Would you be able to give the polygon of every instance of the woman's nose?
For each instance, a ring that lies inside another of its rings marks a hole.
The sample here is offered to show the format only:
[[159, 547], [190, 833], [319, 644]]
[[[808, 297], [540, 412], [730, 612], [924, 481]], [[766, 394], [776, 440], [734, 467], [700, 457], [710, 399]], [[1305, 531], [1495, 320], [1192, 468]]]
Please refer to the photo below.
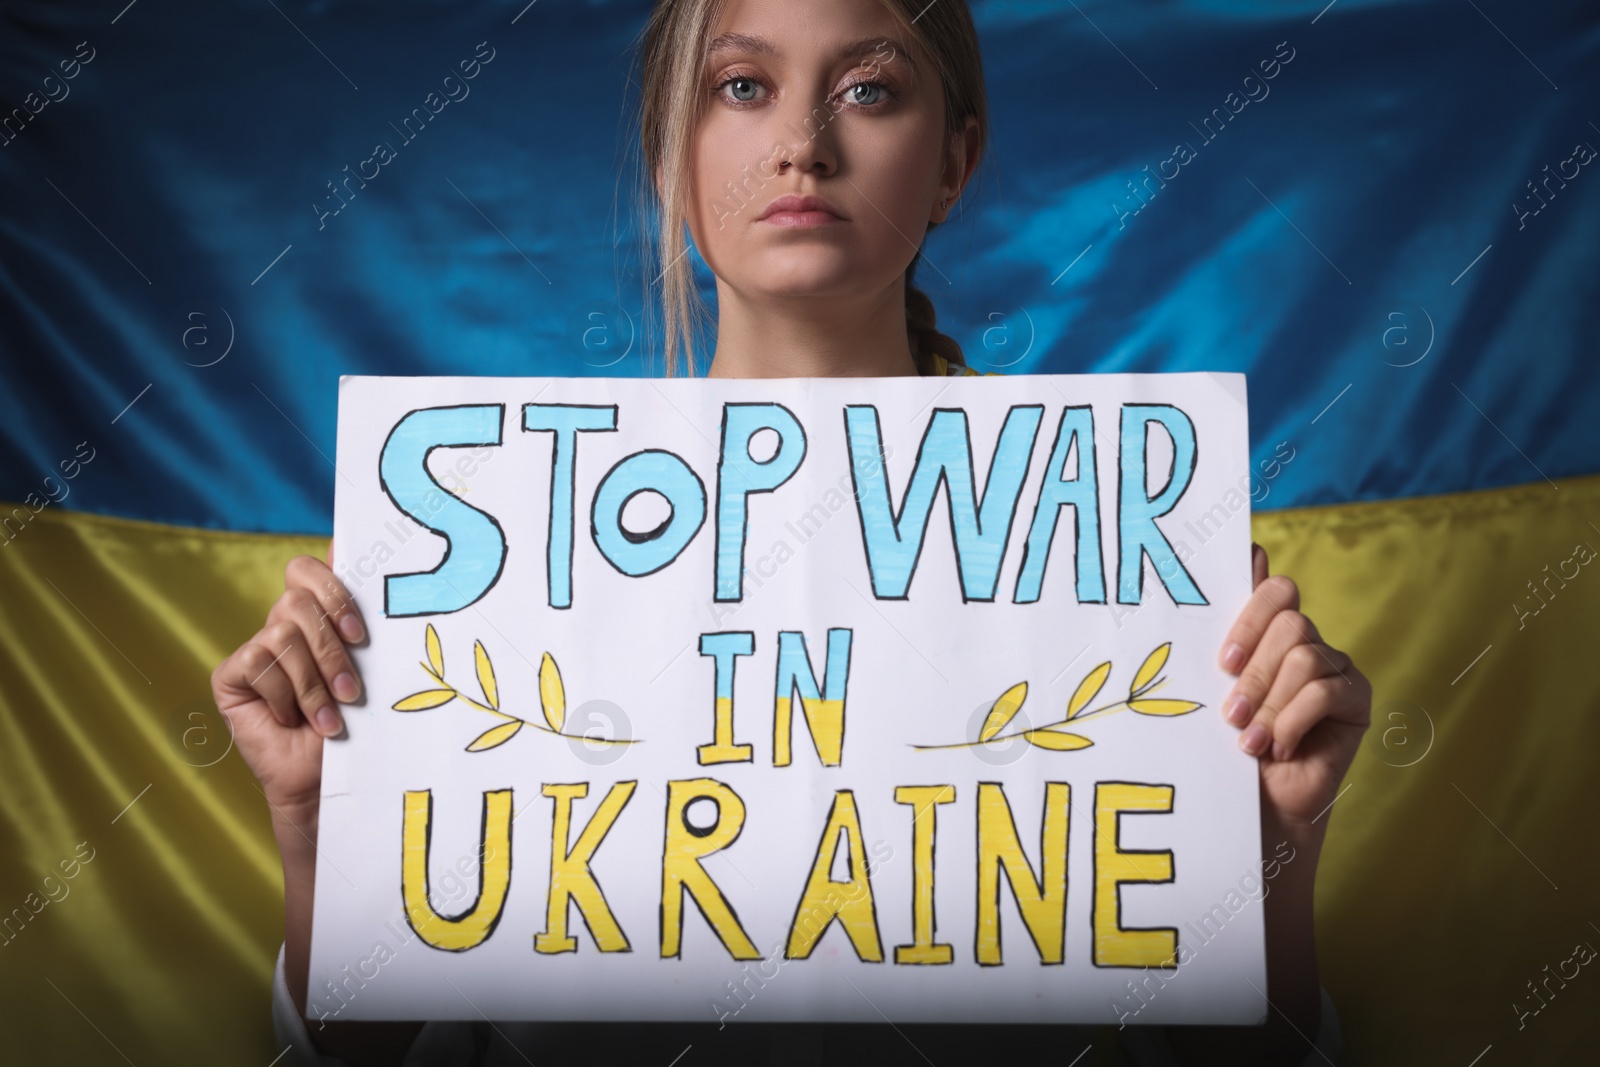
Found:
[[789, 152], [780, 156], [779, 171], [784, 172], [792, 169], [798, 172], [816, 171], [823, 176], [832, 175], [838, 168], [838, 149], [834, 126], [838, 118], [823, 103], [815, 102], [817, 98], [801, 98], [796, 95], [797, 104], [780, 116], [785, 144], [789, 146]]

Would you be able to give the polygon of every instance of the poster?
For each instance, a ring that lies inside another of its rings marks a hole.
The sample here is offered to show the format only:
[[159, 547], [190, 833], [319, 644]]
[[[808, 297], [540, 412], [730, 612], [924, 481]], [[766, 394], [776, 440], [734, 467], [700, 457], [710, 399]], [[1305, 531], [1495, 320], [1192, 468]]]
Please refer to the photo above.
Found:
[[352, 650], [365, 692], [324, 754], [308, 1017], [718, 1021], [1258, 1023], [1266, 1016], [1258, 769], [1217, 709], [1231, 685], [1216, 652], [1250, 593], [1249, 457], [1244, 375], [1182, 374], [777, 380], [343, 377], [339, 390], [334, 567], [366, 618], [371, 640]]

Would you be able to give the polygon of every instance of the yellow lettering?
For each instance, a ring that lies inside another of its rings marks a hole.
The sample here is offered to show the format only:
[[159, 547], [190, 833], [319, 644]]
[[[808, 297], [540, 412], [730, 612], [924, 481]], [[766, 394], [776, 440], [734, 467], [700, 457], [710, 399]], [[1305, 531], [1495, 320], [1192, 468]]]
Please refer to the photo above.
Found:
[[462, 952], [487, 940], [500, 918], [509, 888], [512, 793], [510, 789], [484, 792], [479, 849], [480, 869], [478, 898], [468, 911], [456, 917], [443, 917], [433, 910], [429, 897], [429, 854], [431, 838], [431, 790], [405, 791], [402, 842], [402, 894], [408, 922], [425, 943], [442, 950]]
[[587, 797], [588, 784], [545, 784], [541, 793], [554, 800], [550, 878], [545, 932], [535, 935], [534, 951], [549, 954], [577, 951], [577, 939], [568, 934], [569, 903], [575, 903], [601, 952], [630, 951], [630, 944], [617, 922], [590, 867], [592, 857], [635, 790], [636, 780], [614, 783], [570, 850], [568, 846], [573, 800]]
[[747, 762], [753, 760], [753, 747], [749, 744], [735, 744], [733, 740], [733, 701], [731, 696], [716, 696], [714, 708], [714, 742], [696, 747], [698, 762], [702, 765], [707, 765], [726, 762]]
[[1173, 967], [1176, 948], [1177, 928], [1127, 929], [1120, 924], [1120, 885], [1129, 882], [1158, 883], [1173, 881], [1173, 853], [1169, 850], [1124, 851], [1118, 846], [1119, 816], [1124, 812], [1172, 812], [1174, 791], [1173, 786], [1115, 782], [1096, 783], [1095, 818], [1095, 882], [1093, 908], [1094, 963], [1099, 966], [1152, 967]]
[[913, 871], [913, 943], [895, 947], [895, 964], [949, 964], [953, 958], [953, 947], [947, 943], [934, 943], [936, 928], [934, 892], [934, 862], [936, 819], [936, 805], [954, 802], [956, 797], [953, 785], [935, 786], [901, 786], [896, 788], [894, 796], [896, 803], [912, 805], [914, 810], [912, 851]]
[[792, 726], [797, 693], [808, 731], [823, 766], [840, 766], [842, 758], [845, 701], [852, 637], [851, 629], [835, 627], [828, 631], [823, 683], [819, 686], [808, 654], [804, 635], [797, 631], [781, 631], [779, 637], [774, 723], [774, 766], [791, 765]]
[[[823, 766], [837, 766], [841, 765], [844, 722], [844, 701], [819, 698], [801, 697], [800, 701], [805, 721]], [[789, 766], [792, 761], [792, 726], [794, 698], [779, 696], [775, 705], [774, 744], [774, 766]]]
[[[734, 959], [755, 959], [761, 956], [740, 925], [735, 912], [700, 863], [701, 858], [728, 846], [740, 835], [745, 819], [745, 807], [740, 797], [726, 784], [709, 778], [668, 781], [665, 840], [662, 866], [661, 953], [662, 958], [681, 956], [683, 897], [688, 892]], [[718, 807], [717, 823], [703, 830], [689, 826], [684, 815], [689, 804], [701, 798], [711, 799]]]
[[[843, 925], [859, 959], [870, 962], [882, 962], [883, 955], [858, 815], [852, 790], [837, 790], [808, 881], [799, 903], [785, 953], [786, 958], [807, 958], [835, 918]], [[849, 879], [843, 881], [832, 880], [830, 872], [841, 834], [847, 837]]]
[[1070, 801], [1070, 786], [1063, 782], [1047, 782], [1041, 839], [1041, 876], [1036, 883], [1033, 870], [1023, 852], [1010, 807], [999, 783], [979, 783], [978, 812], [978, 872], [976, 958], [981, 965], [1002, 964], [999, 912], [999, 878], [1002, 865], [1031, 937], [1044, 964], [1059, 964], [1063, 961]]

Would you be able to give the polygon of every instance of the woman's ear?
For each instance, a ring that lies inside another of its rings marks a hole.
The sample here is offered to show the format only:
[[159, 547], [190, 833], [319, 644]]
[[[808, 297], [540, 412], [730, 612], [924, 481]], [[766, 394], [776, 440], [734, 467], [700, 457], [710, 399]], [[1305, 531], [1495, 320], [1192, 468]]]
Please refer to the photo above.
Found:
[[[974, 172], [981, 156], [981, 130], [976, 116], [968, 116], [961, 131], [951, 134], [946, 149], [942, 183], [940, 189], [941, 201], [951, 205], [957, 199]], [[950, 214], [948, 206], [938, 210], [935, 221], [942, 221]]]

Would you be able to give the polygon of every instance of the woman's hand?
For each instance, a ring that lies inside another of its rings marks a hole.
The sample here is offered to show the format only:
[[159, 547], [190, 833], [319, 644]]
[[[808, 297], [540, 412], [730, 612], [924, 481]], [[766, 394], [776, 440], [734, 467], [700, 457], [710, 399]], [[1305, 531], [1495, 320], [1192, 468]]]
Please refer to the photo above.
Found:
[[1238, 742], [1245, 752], [1260, 757], [1264, 822], [1275, 823], [1295, 844], [1320, 842], [1322, 831], [1315, 826], [1332, 802], [1370, 722], [1371, 684], [1346, 653], [1324, 644], [1313, 622], [1299, 611], [1299, 591], [1294, 581], [1282, 575], [1269, 576], [1266, 550], [1253, 544], [1253, 594], [1226, 637], [1220, 655], [1223, 667], [1239, 679], [1223, 703], [1224, 718], [1242, 731]]
[[312, 556], [297, 556], [286, 565], [285, 590], [270, 609], [264, 627], [213, 670], [213, 694], [220, 712], [227, 718], [240, 752], [275, 810], [315, 816], [319, 798], [322, 741], [344, 729], [336, 701], [351, 702], [359, 697], [359, 680], [344, 643], [360, 641], [365, 630], [350, 595], [326, 564]]
[[1327, 824], [1323, 816], [1331, 806], [1370, 720], [1371, 685], [1348, 655], [1323, 643], [1314, 623], [1300, 612], [1296, 583], [1281, 575], [1269, 577], [1266, 551], [1253, 544], [1253, 594], [1226, 637], [1219, 654], [1223, 668], [1239, 678], [1223, 703], [1224, 719], [1240, 729], [1239, 746], [1260, 760], [1262, 870], [1268, 893], [1262, 898], [1267, 955], [1268, 1019], [1262, 1028], [1170, 1026], [1168, 1035], [1182, 1062], [1303, 1063], [1322, 1022], [1313, 904], [1316, 869]]
[[264, 627], [220, 664], [212, 674], [213, 695], [232, 732], [239, 751], [258, 780], [271, 809], [272, 824], [283, 863], [285, 906], [285, 978], [298, 1008], [304, 1016], [315, 871], [323, 740], [341, 732], [344, 726], [335, 700], [348, 703], [360, 697], [360, 683], [345, 643], [362, 640], [366, 631], [349, 593], [325, 563], [310, 556], [298, 556], [286, 565], [285, 590], [271, 608]]

